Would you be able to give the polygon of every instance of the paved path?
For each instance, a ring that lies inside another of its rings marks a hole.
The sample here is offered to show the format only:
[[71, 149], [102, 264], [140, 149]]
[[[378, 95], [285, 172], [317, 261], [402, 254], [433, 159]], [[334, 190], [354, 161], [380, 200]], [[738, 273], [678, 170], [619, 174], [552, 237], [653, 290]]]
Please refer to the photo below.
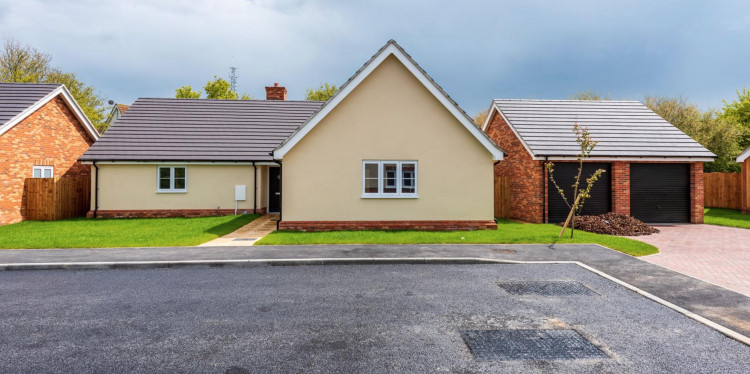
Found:
[[257, 241], [276, 230], [276, 222], [278, 219], [278, 214], [265, 214], [231, 233], [224, 236], [199, 245], [202, 246], [251, 246]]
[[642, 257], [643, 260], [707, 281], [750, 296], [750, 229], [745, 229], [702, 224], [704, 225], [678, 225], [656, 226], [662, 231], [658, 234], [633, 238], [659, 247], [660, 254]]
[[579, 261], [668, 301], [750, 337], [750, 297], [726, 289], [597, 245], [504, 245], [325, 245], [303, 246], [201, 247], [134, 248], [34, 250], [0, 250], [0, 264], [66, 262], [160, 261], [191, 260], [344, 258], [441, 257], [472, 257], [524, 261]]

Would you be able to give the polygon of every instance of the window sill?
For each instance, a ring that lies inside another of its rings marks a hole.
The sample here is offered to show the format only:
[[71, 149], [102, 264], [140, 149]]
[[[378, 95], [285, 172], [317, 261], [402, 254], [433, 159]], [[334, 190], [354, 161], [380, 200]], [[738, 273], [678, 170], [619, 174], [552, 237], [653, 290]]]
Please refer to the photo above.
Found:
[[362, 200], [363, 199], [417, 199], [419, 195], [406, 195], [402, 196], [394, 195], [361, 195]]
[[168, 194], [181, 193], [187, 193], [187, 190], [157, 190], [156, 193], [160, 194], [164, 193]]

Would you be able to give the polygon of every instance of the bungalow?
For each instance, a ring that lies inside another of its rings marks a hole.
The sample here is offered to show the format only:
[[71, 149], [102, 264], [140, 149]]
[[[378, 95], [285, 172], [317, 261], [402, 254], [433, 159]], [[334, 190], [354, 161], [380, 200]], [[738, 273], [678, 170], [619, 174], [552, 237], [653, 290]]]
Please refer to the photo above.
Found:
[[88, 176], [91, 168], [76, 161], [99, 137], [98, 132], [90, 122], [65, 86], [60, 84], [0, 83], [0, 224], [7, 224], [21, 221], [26, 217], [24, 209], [24, 187], [26, 178], [53, 178], [65, 176]]
[[572, 195], [571, 186], [579, 165], [575, 161], [580, 150], [572, 130], [575, 123], [588, 127], [593, 139], [599, 142], [584, 167], [583, 173], [587, 176], [600, 168], [606, 171], [592, 189], [591, 197], [584, 203], [583, 214], [622, 213], [650, 223], [703, 222], [703, 162], [712, 162], [715, 155], [638, 101], [515, 100], [494, 100], [482, 129], [507, 151], [506, 159], [495, 167], [495, 175], [510, 178], [510, 218], [532, 222], [562, 222], [570, 209], [549, 180], [545, 164], [554, 161], [554, 176], [568, 195]]
[[493, 165], [504, 157], [502, 151], [415, 62], [395, 41], [389, 41], [326, 102], [287, 101], [285, 87], [266, 87], [267, 100], [138, 99], [95, 145], [80, 158], [94, 167], [91, 215], [96, 217], [193, 216], [250, 212], [279, 212], [281, 229], [310, 230], [353, 229], [422, 229], [439, 230], [496, 228], [493, 215]]

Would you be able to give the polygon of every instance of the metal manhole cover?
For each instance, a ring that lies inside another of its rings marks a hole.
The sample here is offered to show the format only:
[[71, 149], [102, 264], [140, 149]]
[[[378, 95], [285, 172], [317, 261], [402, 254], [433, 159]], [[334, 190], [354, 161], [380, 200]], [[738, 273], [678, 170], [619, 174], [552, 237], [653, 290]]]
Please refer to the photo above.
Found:
[[597, 293], [579, 282], [571, 281], [520, 281], [516, 282], [497, 282], [497, 284], [507, 292], [516, 295], [534, 295], [553, 296], [576, 295], [596, 295]]
[[487, 361], [537, 360], [559, 360], [601, 358], [609, 358], [606, 354], [574, 330], [468, 330], [461, 331], [461, 335], [476, 360]]
[[231, 241], [250, 241], [257, 240], [257, 238], [235, 238]]

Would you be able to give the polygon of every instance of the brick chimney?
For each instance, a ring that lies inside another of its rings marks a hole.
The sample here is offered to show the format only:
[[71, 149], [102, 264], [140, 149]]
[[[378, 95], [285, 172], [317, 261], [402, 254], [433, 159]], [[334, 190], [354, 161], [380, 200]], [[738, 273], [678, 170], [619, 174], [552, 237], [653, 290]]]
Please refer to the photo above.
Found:
[[279, 86], [279, 83], [274, 83], [274, 86], [270, 87], [266, 86], [265, 88], [266, 92], [266, 100], [286, 100], [287, 89], [283, 86]]

